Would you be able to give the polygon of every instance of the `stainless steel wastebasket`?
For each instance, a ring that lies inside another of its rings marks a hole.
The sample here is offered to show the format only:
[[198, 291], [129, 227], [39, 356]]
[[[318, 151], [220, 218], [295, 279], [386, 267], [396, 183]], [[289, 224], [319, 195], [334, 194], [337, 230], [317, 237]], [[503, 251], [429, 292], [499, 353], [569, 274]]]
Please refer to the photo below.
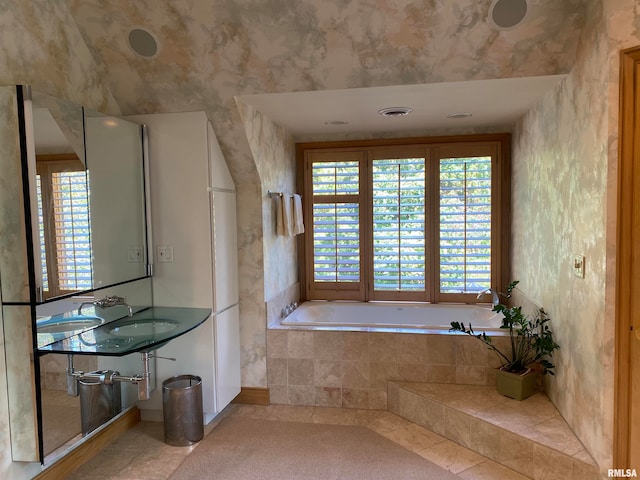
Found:
[[[112, 418], [122, 411], [121, 394], [121, 387], [119, 382], [115, 382], [111, 384], [106, 384], [97, 379], [86, 379], [78, 381], [81, 415], [81, 422], [82, 436], [86, 435]], [[92, 375], [101, 375], [108, 372], [105, 370], [91, 372]], [[117, 375], [119, 372], [111, 372]]]
[[165, 443], [174, 446], [189, 446], [201, 440], [204, 434], [203, 417], [202, 382], [200, 377], [192, 375], [179, 375], [165, 380], [162, 385], [164, 432]]

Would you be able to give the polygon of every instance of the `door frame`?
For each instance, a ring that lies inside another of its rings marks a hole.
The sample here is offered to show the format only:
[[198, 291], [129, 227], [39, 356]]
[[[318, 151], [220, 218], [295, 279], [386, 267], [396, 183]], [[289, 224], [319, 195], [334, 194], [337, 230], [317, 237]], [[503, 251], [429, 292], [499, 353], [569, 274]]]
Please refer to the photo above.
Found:
[[640, 236], [640, 222], [634, 226], [634, 216], [640, 218], [640, 213], [634, 214], [634, 202], [638, 203], [636, 210], [640, 210], [640, 198], [634, 194], [634, 185], [640, 185], [640, 160], [636, 166], [634, 160], [635, 155], [640, 155], [640, 92], [636, 87], [638, 77], [636, 72], [640, 72], [640, 46], [620, 51], [619, 146], [617, 216], [616, 285], [615, 373], [614, 428], [613, 462], [616, 468], [629, 468], [629, 462], [632, 378], [631, 359], [631, 343], [634, 339], [632, 315], [634, 296], [640, 293], [638, 282], [634, 283], [633, 244], [634, 233]]

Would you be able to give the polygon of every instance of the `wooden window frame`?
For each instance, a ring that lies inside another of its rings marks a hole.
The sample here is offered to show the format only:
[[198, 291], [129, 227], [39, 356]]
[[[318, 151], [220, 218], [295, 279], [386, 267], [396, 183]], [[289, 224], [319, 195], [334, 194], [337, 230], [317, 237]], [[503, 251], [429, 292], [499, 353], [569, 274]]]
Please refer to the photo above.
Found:
[[47, 253], [46, 262], [46, 267], [48, 282], [48, 290], [42, 294], [45, 299], [76, 293], [84, 290], [73, 290], [61, 289], [58, 275], [57, 254], [57, 246], [55, 230], [55, 221], [53, 209], [51, 208], [53, 204], [52, 177], [54, 173], [69, 171], [73, 172], [85, 170], [85, 166], [76, 154], [48, 154], [36, 156], [36, 170], [41, 180], [42, 209], [45, 247]]
[[[439, 282], [439, 221], [429, 222], [428, 218], [439, 218], [439, 162], [441, 157], [439, 149], [452, 149], [465, 152], [479, 145], [488, 145], [492, 153], [492, 163], [491, 288], [500, 292], [508, 282], [509, 275], [510, 181], [510, 160], [511, 136], [507, 133], [494, 134], [326, 142], [296, 143], [297, 189], [303, 193], [306, 233], [298, 236], [299, 272], [301, 299], [306, 300], [318, 299], [368, 301], [415, 301], [437, 303], [486, 303], [491, 301], [490, 296], [478, 300], [475, 294], [454, 294], [440, 293]], [[368, 152], [375, 151], [394, 152], [398, 158], [398, 149], [410, 151], [424, 149], [427, 173], [426, 200], [428, 206], [426, 244], [427, 260], [427, 280], [424, 295], [410, 295], [406, 292], [389, 292], [373, 294], [371, 267], [372, 252], [371, 207], [372, 203], [370, 187], [372, 176], [369, 166], [371, 162]], [[357, 288], [348, 288], [340, 284], [320, 286], [313, 279], [313, 269], [312, 218], [313, 214], [312, 179], [309, 171], [310, 155], [316, 152], [333, 152], [337, 153], [365, 151], [359, 196], [361, 224], [360, 238], [361, 244], [361, 281]]]

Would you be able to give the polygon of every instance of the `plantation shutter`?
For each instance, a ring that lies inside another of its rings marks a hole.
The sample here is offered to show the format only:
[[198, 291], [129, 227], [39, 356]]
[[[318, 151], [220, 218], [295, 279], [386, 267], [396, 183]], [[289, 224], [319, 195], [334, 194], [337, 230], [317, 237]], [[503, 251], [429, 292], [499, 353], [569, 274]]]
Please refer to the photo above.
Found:
[[44, 292], [49, 292], [50, 290], [48, 276], [46, 246], [48, 240], [46, 238], [45, 224], [43, 204], [43, 198], [42, 177], [39, 173], [36, 177], [37, 205], [38, 215], [38, 222], [40, 253], [40, 258], [42, 269], [42, 287]]
[[491, 287], [492, 243], [492, 159], [490, 154], [479, 156], [448, 156], [445, 150], [445, 156], [441, 156], [439, 164], [440, 174], [439, 261], [439, 293], [443, 299], [447, 295], [474, 294]]
[[43, 287], [45, 297], [56, 296], [92, 288], [92, 254], [90, 230], [88, 173], [83, 166], [76, 156], [74, 160], [40, 160], [37, 165], [37, 180], [39, 228]]
[[500, 286], [503, 280], [508, 252], [503, 248], [506, 237], [508, 212], [508, 175], [508, 137], [502, 136], [498, 139], [460, 137], [461, 141], [438, 141], [395, 144], [392, 140], [382, 146], [369, 141], [357, 146], [345, 141], [333, 148], [324, 144], [299, 147], [304, 156], [301, 171], [305, 208], [304, 260], [301, 273], [304, 280], [303, 299], [379, 301], [412, 301], [468, 303], [487, 302], [486, 298], [477, 299], [477, 294], [487, 288]]
[[312, 192], [312, 246], [311, 250], [313, 271], [310, 288], [311, 298], [326, 298], [337, 299], [352, 298], [353, 294], [361, 291], [363, 274], [362, 270], [361, 221], [362, 212], [361, 203], [361, 185], [360, 176], [362, 155], [357, 153], [345, 152], [337, 154], [314, 153], [309, 156], [308, 167], [311, 171], [311, 184], [308, 190]]
[[91, 251], [89, 209], [88, 172], [82, 171], [74, 172], [57, 172], [52, 174], [52, 183], [55, 241], [59, 289], [64, 290], [83, 290], [92, 288]]
[[[424, 299], [426, 272], [426, 195], [425, 191], [426, 173], [426, 160], [424, 155], [413, 158], [372, 159], [372, 237], [373, 291], [369, 295], [375, 300]], [[417, 296], [412, 292], [420, 292]]]

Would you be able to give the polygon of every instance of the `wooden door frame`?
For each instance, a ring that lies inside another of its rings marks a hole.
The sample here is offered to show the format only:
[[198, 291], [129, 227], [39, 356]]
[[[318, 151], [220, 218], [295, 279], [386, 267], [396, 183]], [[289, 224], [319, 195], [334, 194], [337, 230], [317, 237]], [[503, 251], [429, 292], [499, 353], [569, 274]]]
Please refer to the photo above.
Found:
[[631, 350], [630, 345], [633, 335], [632, 303], [637, 287], [633, 281], [634, 271], [632, 261], [634, 232], [640, 233], [640, 225], [634, 226], [634, 200], [640, 206], [640, 199], [633, 193], [633, 187], [640, 179], [640, 167], [633, 164], [635, 155], [640, 155], [640, 128], [636, 127], [640, 120], [640, 92], [636, 90], [636, 70], [640, 71], [640, 46], [622, 50], [620, 54], [620, 75], [619, 128], [619, 158], [617, 212], [616, 288], [615, 369], [614, 430], [613, 460], [616, 468], [629, 468], [629, 464], [631, 375], [630, 360]]

